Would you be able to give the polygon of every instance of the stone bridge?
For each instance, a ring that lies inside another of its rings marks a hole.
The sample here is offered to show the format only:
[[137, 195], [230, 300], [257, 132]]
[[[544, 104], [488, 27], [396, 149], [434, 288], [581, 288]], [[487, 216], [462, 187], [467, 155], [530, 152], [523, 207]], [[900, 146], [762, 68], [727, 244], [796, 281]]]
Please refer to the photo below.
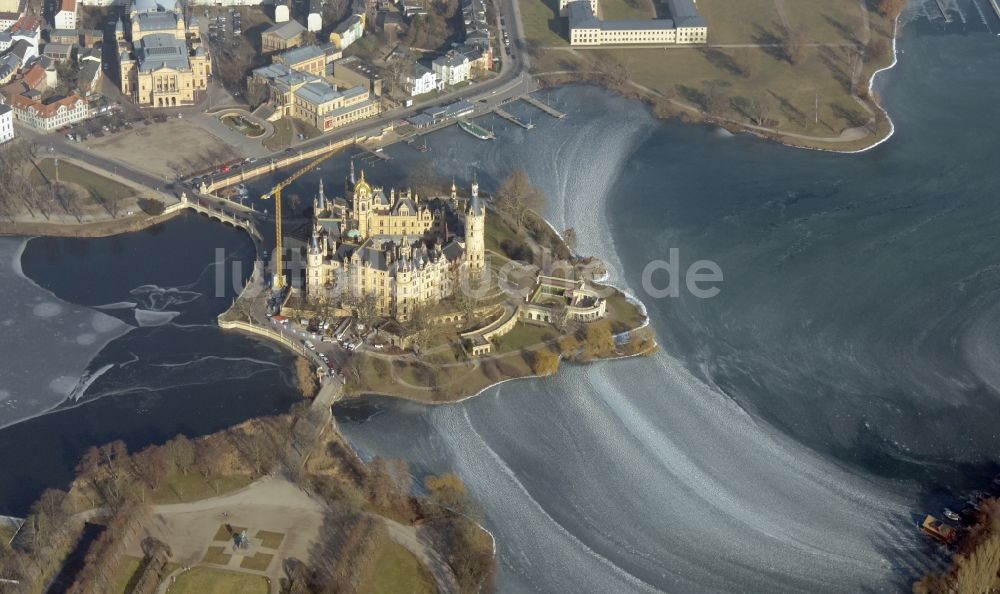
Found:
[[190, 198], [184, 193], [181, 197], [180, 201], [165, 208], [165, 215], [185, 209], [189, 209], [213, 219], [242, 229], [248, 233], [254, 242], [259, 254], [262, 237], [258, 229], [255, 218], [252, 214], [235, 212], [219, 207], [214, 207]]

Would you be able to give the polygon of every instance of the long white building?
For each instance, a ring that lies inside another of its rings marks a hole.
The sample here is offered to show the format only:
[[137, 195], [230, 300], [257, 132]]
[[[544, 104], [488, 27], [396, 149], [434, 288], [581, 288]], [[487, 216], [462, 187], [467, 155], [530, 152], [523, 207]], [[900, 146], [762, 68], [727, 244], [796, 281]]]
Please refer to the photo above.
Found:
[[707, 24], [698, 11], [693, 0], [666, 0], [673, 19], [657, 19], [606, 21], [599, 19], [596, 15], [599, 9], [598, 0], [560, 0], [560, 13], [568, 17], [570, 44], [576, 46], [645, 45], [701, 44], [707, 43]]

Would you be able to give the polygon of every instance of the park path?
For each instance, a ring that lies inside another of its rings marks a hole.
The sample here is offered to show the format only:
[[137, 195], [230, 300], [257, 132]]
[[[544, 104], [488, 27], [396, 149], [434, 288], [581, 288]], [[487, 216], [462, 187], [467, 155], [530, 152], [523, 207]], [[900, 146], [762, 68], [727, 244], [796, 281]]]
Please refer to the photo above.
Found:
[[409, 551], [433, 575], [436, 585], [438, 594], [450, 594], [459, 592], [458, 582], [452, 570], [440, 552], [433, 548], [428, 537], [421, 528], [402, 524], [386, 517], [379, 516], [385, 524], [391, 539]]

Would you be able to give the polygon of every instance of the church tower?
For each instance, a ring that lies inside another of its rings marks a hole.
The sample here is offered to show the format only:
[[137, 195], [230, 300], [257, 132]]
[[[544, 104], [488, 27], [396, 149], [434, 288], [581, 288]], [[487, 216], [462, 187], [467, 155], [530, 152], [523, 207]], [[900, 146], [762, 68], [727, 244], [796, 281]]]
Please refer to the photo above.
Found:
[[485, 209], [479, 197], [478, 190], [478, 180], [474, 177], [471, 189], [471, 196], [468, 202], [465, 214], [465, 232], [466, 258], [471, 271], [480, 271], [484, 266], [485, 245], [484, 241]]

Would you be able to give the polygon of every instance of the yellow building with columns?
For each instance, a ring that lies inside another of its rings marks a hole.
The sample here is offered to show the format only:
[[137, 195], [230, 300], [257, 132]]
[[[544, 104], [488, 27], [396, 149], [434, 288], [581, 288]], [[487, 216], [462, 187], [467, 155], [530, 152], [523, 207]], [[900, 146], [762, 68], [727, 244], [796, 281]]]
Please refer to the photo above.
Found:
[[194, 104], [197, 99], [197, 94], [207, 90], [212, 68], [207, 49], [201, 45], [199, 38], [186, 27], [182, 8], [172, 0], [137, 0], [131, 7], [128, 34], [119, 39], [120, 76], [122, 92], [138, 105], [144, 107], [169, 107]]

